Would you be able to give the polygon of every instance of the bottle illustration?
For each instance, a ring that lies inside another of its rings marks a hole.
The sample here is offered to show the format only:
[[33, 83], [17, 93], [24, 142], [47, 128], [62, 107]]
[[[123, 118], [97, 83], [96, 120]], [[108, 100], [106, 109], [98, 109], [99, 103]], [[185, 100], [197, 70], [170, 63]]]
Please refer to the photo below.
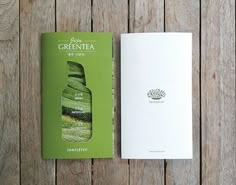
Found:
[[62, 111], [62, 118], [61, 116], [62, 124], [62, 137], [63, 141], [70, 142], [86, 142], [91, 138], [92, 134], [92, 95], [90, 90], [86, 86], [86, 80], [83, 66], [77, 62], [68, 61], [67, 64], [68, 68], [67, 87], [63, 90], [61, 99]]

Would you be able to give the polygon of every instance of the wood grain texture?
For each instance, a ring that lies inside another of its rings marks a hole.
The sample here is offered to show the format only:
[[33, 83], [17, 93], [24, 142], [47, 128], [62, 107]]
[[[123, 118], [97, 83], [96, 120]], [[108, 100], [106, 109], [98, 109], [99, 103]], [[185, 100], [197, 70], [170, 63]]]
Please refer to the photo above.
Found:
[[129, 27], [129, 32], [163, 32], [164, 30], [164, 0], [129, 0]]
[[20, 171], [19, 148], [19, 2], [16, 0], [6, 0], [4, 1], [0, 1], [0, 184], [4, 185], [13, 184], [17, 185], [20, 184]]
[[69, 2], [65, 0], [56, 0], [56, 17], [57, 17], [56, 21], [57, 31], [60, 32], [90, 32], [91, 30], [91, 0], [85, 0], [81, 1], [75, 0], [70, 0]]
[[[164, 32], [164, 0], [130, 0], [129, 7], [130, 12], [129, 17], [129, 32]], [[160, 185], [164, 185], [164, 160], [130, 160], [130, 185], [152, 185], [156, 184]]]
[[80, 159], [78, 160], [57, 160], [57, 185], [65, 185], [67, 184], [72, 185], [88, 185], [92, 184], [91, 181], [91, 160]]
[[128, 160], [121, 160], [120, 157], [120, 101], [120, 38], [120, 33], [127, 32], [128, 30], [128, 0], [122, 0], [118, 1], [114, 0], [93, 0], [92, 14], [93, 22], [93, 31], [98, 32], [113, 32], [113, 43], [114, 65], [114, 70], [115, 80], [114, 85], [115, 89], [114, 94], [114, 153], [114, 159], [98, 159], [94, 160], [93, 169], [93, 185], [125, 185], [129, 184]]
[[202, 25], [201, 46], [201, 81], [202, 128], [202, 184], [227, 185], [234, 185], [236, 181], [236, 126], [235, 113], [236, 109], [235, 94], [235, 0], [229, 0], [228, 1], [218, 0], [214, 1], [206, 0], [201, 2], [201, 21]]
[[165, 32], [192, 32], [193, 39], [192, 44], [192, 93], [193, 101], [192, 99], [193, 109], [193, 160], [167, 160], [166, 171], [166, 184], [169, 185], [171, 184], [176, 185], [196, 185], [200, 184], [200, 84], [199, 75], [200, 57], [199, 53], [200, 49], [199, 45], [200, 15], [199, 16], [200, 8], [200, 1], [192, 0], [165, 0]]
[[[68, 0], [57, 0], [56, 2], [57, 8], [56, 6], [57, 18], [57, 24], [56, 22], [58, 32], [74, 32], [78, 31], [82, 32], [85, 31], [91, 32], [91, 0], [86, 0], [82, 1], [72, 0], [68, 3]], [[71, 185], [77, 185], [79, 184], [84, 185], [91, 184], [91, 168], [92, 170], [91, 163], [92, 165], [91, 159], [86, 160], [85, 159], [81, 160], [57, 160], [57, 184], [60, 185], [68, 184]]]
[[22, 0], [20, 3], [20, 94], [21, 124], [21, 185], [36, 185], [55, 185], [55, 169], [54, 160], [42, 160], [41, 155], [41, 56], [41, 51], [40, 47], [41, 35], [42, 32], [49, 32], [55, 30], [55, 15], [54, 17], [55, 7], [54, 0], [47, 0], [42, 1], [38, 0], [33, 1], [29, 0]]

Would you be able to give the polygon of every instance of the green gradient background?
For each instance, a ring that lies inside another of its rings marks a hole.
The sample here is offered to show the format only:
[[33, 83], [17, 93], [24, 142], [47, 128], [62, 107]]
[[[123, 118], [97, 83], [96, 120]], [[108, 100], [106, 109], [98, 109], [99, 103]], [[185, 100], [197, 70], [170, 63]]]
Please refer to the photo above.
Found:
[[[42, 153], [43, 159], [61, 159], [84, 158], [109, 158], [113, 157], [113, 137], [112, 114], [112, 33], [43, 33], [42, 36], [42, 112]], [[83, 65], [86, 77], [86, 86], [91, 90], [92, 94], [92, 138], [86, 142], [63, 142], [61, 135], [61, 99], [62, 91], [67, 87], [67, 74], [68, 72], [67, 61], [72, 61], [81, 63]], [[70, 40], [72, 37], [81, 39], [82, 41], [87, 40], [97, 40], [94, 44], [96, 53], [85, 53], [85, 56], [68, 56], [68, 52], [58, 52], [60, 51], [57, 46], [59, 44], [58, 40]], [[67, 148], [87, 148], [87, 152], [67, 152]]]

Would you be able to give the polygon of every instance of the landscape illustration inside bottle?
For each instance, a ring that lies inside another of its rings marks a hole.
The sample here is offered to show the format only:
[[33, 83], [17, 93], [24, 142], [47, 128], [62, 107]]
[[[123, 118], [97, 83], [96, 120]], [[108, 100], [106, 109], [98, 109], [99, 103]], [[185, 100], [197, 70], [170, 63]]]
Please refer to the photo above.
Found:
[[92, 136], [92, 97], [91, 92], [86, 86], [86, 80], [84, 71], [84, 67], [80, 64], [72, 61], [67, 61], [68, 69], [68, 76], [67, 87], [63, 90], [61, 99], [62, 109], [62, 118], [61, 116], [62, 124], [62, 137], [63, 141], [70, 142], [85, 142], [89, 140]]

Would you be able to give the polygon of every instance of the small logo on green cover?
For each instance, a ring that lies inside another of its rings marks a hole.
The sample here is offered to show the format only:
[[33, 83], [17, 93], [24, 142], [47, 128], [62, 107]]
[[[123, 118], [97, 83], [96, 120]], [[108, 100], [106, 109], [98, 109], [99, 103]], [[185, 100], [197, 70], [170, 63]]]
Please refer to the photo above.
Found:
[[154, 100], [159, 100], [163, 98], [163, 96], [164, 98], [166, 94], [165, 91], [164, 91], [160, 89], [153, 89], [149, 90], [149, 92], [147, 94], [148, 97]]

